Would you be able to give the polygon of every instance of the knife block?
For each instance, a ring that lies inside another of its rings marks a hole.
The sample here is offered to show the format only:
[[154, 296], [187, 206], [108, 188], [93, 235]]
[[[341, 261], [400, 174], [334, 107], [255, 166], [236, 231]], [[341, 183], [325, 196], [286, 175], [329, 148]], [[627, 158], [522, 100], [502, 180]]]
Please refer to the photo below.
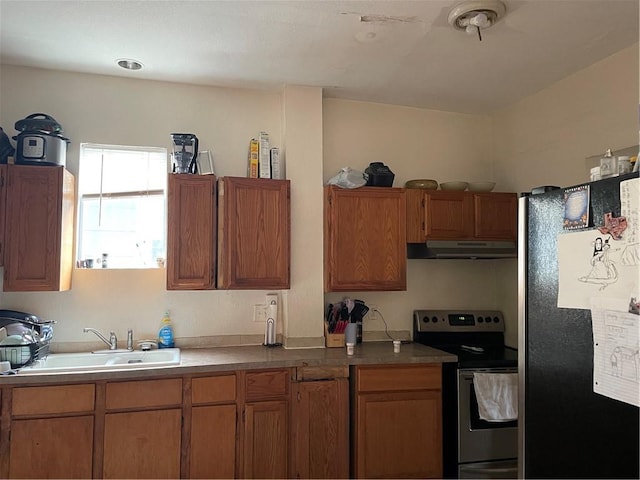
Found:
[[325, 344], [327, 348], [345, 348], [345, 334], [343, 333], [336, 334], [328, 332], [328, 324], [326, 321], [324, 325], [325, 333]]

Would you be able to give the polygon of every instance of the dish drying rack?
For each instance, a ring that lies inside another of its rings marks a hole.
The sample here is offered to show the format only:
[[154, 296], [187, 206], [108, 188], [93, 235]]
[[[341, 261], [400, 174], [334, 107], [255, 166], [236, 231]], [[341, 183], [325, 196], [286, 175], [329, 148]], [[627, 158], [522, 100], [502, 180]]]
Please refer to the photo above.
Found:
[[[11, 320], [17, 320], [11, 324], [22, 324], [22, 332], [17, 334], [22, 336], [22, 342], [19, 343], [0, 345], [0, 361], [8, 361], [12, 369], [20, 368], [28, 365], [34, 362], [35, 360], [44, 358], [48, 355], [51, 341], [53, 337], [53, 321], [41, 322], [36, 316], [29, 316], [23, 319], [18, 318], [21, 312], [17, 312], [0, 310], [0, 312], [5, 312], [3, 319], [7, 321], [7, 314], [16, 316], [8, 318]], [[5, 326], [10, 326], [5, 322]]]
[[20, 368], [28, 365], [38, 359], [46, 357], [49, 352], [50, 344], [48, 340], [45, 342], [33, 343], [17, 345], [10, 345], [0, 346], [0, 360], [9, 361], [12, 368]]

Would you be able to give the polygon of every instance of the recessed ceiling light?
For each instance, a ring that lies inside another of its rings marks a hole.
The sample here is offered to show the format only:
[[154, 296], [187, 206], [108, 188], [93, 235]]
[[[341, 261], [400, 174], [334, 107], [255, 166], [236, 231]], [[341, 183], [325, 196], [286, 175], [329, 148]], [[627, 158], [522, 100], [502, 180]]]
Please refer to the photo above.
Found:
[[131, 59], [118, 59], [116, 61], [119, 66], [125, 69], [134, 71], [141, 70], [143, 66], [141, 62]]

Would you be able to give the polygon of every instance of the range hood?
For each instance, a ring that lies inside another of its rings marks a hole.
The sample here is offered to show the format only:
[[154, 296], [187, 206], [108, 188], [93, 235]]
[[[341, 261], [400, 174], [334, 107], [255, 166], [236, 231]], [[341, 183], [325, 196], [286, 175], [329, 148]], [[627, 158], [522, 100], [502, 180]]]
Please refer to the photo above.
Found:
[[429, 241], [420, 244], [414, 243], [407, 244], [407, 257], [410, 259], [484, 259], [513, 258], [517, 257], [517, 247], [516, 242], [504, 241], [486, 241], [467, 240], [463, 241]]

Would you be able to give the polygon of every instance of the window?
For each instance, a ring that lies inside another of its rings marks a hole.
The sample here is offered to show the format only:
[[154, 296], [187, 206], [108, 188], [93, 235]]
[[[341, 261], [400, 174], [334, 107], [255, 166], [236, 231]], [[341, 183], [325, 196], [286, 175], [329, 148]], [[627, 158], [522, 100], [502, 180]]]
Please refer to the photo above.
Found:
[[78, 183], [79, 200], [77, 257], [79, 266], [91, 268], [156, 268], [164, 263], [166, 248], [166, 230], [165, 199], [167, 168], [167, 150], [163, 148], [113, 146], [89, 144], [81, 144]]

